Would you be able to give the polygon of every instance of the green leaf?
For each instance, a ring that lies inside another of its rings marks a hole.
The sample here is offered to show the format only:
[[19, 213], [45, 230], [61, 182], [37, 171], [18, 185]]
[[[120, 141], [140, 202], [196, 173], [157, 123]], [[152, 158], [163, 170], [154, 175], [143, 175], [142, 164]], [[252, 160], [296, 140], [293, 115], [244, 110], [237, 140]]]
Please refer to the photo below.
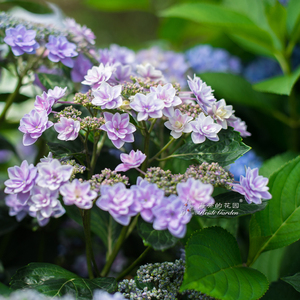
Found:
[[289, 75], [285, 75], [274, 77], [270, 79], [260, 82], [254, 85], [253, 86], [254, 89], [258, 91], [271, 93], [283, 95], [290, 95], [293, 87], [298, 80], [300, 75], [300, 67], [298, 67], [293, 73]]
[[233, 218], [255, 213], [262, 210], [266, 207], [268, 201], [263, 201], [262, 204], [253, 204], [255, 203], [248, 204], [243, 196], [236, 192], [229, 192], [221, 194], [214, 197], [215, 201], [215, 205], [208, 207], [204, 213], [203, 217], [216, 218]]
[[0, 295], [3, 296], [9, 296], [11, 294], [12, 290], [7, 286], [0, 282]]
[[36, 14], [49, 14], [54, 12], [46, 5], [46, 2], [45, 5], [40, 4], [36, 2], [27, 1], [5, 0], [0, 0], [0, 4], [11, 4], [14, 6], [18, 6], [23, 8], [26, 10]]
[[72, 91], [74, 87], [72, 82], [63, 76], [56, 75], [52, 74], [42, 73], [37, 73], [37, 75], [43, 86], [45, 86], [46, 89], [54, 89], [55, 85], [56, 86], [63, 88], [68, 87], [68, 92]]
[[271, 283], [269, 290], [266, 293], [261, 299], [262, 300], [280, 300], [284, 299], [293, 300], [299, 300], [300, 295], [292, 286], [281, 280], [279, 280], [279, 281]]
[[78, 299], [85, 300], [92, 299], [94, 289], [101, 289], [111, 293], [115, 291], [117, 287], [116, 279], [107, 277], [106, 278], [86, 279], [80, 277], [73, 273], [66, 270], [59, 266], [47, 263], [30, 263], [30, 264], [18, 270], [12, 278], [10, 285], [13, 290], [23, 289], [27, 288], [36, 290], [45, 295], [54, 297], [57, 296], [62, 296], [66, 294], [70, 294]]
[[242, 261], [237, 242], [232, 235], [222, 228], [218, 227], [209, 227], [193, 234], [186, 247], [186, 268], [182, 285], [180, 291], [189, 290], [193, 289], [199, 291], [215, 298], [225, 300], [229, 299], [242, 300], [258, 299], [265, 293], [268, 287], [268, 282], [265, 276], [255, 269], [244, 267]]
[[[25, 101], [29, 99], [30, 98], [24, 95], [20, 94], [16, 97], [16, 98], [14, 102], [15, 103], [20, 103]], [[11, 94], [9, 93], [0, 93], [0, 102], [6, 102], [8, 97]]]
[[105, 1], [91, 0], [87, 0], [87, 4], [92, 7], [102, 11], [110, 11], [114, 12], [127, 11], [134, 10], [132, 11], [140, 10], [144, 11], [144, 10], [148, 11], [150, 7], [150, 5], [149, 0], [129, 0], [123, 1], [125, 0], [113, 0]]
[[172, 247], [177, 243], [178, 239], [171, 234], [168, 230], [155, 230], [153, 229], [153, 225], [154, 224], [143, 221], [141, 217], [139, 217], [137, 225], [138, 232], [140, 236], [143, 240], [144, 245], [147, 246], [151, 246], [153, 249], [162, 251]]
[[218, 134], [220, 141], [216, 142], [206, 139], [204, 143], [198, 144], [194, 144], [190, 136], [186, 143], [175, 152], [171, 157], [178, 158], [185, 160], [196, 160], [200, 164], [203, 162], [209, 162], [207, 163], [217, 162], [223, 167], [233, 163], [237, 159], [251, 149], [251, 148], [243, 143], [239, 133], [235, 131], [230, 127], [226, 130], [221, 130]]
[[289, 2], [287, 8], [287, 21], [286, 25], [288, 33], [291, 35], [295, 30], [298, 26], [298, 24], [300, 20], [300, 2], [297, 0], [289, 0]]
[[257, 52], [255, 53], [266, 54], [272, 56], [281, 47], [277, 41], [275, 44], [269, 32], [259, 27], [246, 15], [229, 8], [219, 5], [204, 3], [186, 3], [184, 4], [175, 5], [161, 12], [159, 16], [166, 17], [177, 17], [187, 19], [189, 20], [218, 28], [233, 36], [247, 41], [248, 45], [244, 43], [239, 43], [244, 47], [251, 48], [250, 50]]
[[281, 265], [284, 259], [286, 248], [281, 248], [277, 249], [262, 253], [252, 266], [254, 268], [263, 273], [267, 278], [269, 282], [273, 282], [278, 280], [280, 277]]
[[294, 287], [299, 293], [300, 291], [300, 273], [297, 273], [292, 276], [283, 277], [282, 280], [288, 283]]
[[[103, 242], [106, 248], [112, 248], [117, 240], [122, 228], [120, 224], [113, 220], [113, 219], [108, 212], [102, 210], [95, 205], [91, 210], [91, 231], [99, 237]], [[77, 207], [73, 205], [74, 206], [65, 206], [66, 211], [69, 216], [79, 224], [82, 225], [82, 218]]]
[[300, 238], [300, 225], [299, 221], [300, 215], [300, 180], [300, 156], [282, 167], [271, 175], [268, 186], [272, 195], [272, 199], [270, 199], [267, 207], [263, 210], [253, 215], [250, 222], [250, 247], [247, 265], [251, 265], [258, 257], [262, 252], [283, 247], [288, 245], [296, 241]]
[[298, 156], [296, 153], [288, 151], [282, 154], [277, 155], [265, 161], [259, 170], [259, 174], [265, 177], [267, 177], [269, 178], [274, 172], [278, 170], [285, 164]]
[[276, 99], [274, 95], [266, 94], [259, 92], [255, 91], [250, 83], [245, 79], [239, 76], [231, 74], [219, 73], [203, 73], [199, 75], [207, 84], [212, 86], [215, 90], [215, 94], [220, 98], [224, 98], [231, 103], [235, 103], [248, 106], [257, 108], [263, 111], [269, 111], [274, 109], [277, 104]]

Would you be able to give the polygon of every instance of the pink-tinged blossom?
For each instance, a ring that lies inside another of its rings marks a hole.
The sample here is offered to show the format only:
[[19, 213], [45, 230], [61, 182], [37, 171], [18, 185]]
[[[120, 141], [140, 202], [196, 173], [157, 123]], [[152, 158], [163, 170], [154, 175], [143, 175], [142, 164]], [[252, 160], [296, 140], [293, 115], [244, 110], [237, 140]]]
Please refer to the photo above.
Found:
[[53, 159], [53, 160], [47, 163], [38, 164], [38, 167], [37, 165], [39, 175], [36, 181], [37, 185], [41, 187], [49, 188], [51, 190], [57, 190], [63, 184], [67, 182], [70, 178], [72, 174], [73, 168], [73, 166], [69, 165], [61, 165], [61, 164], [57, 159]]
[[94, 66], [90, 69], [87, 71], [87, 75], [83, 77], [85, 80], [81, 82], [82, 84], [86, 85], [90, 85], [92, 89], [97, 89], [100, 87], [101, 83], [109, 80], [114, 70], [114, 67], [108, 64], [104, 66], [102, 63], [98, 67]]
[[5, 203], [9, 208], [9, 215], [11, 216], [15, 216], [18, 222], [19, 222], [28, 214], [29, 206], [26, 204], [23, 205], [18, 199], [17, 196], [17, 194], [12, 194], [5, 197]]
[[92, 68], [93, 65], [92, 65], [91, 61], [82, 54], [80, 53], [74, 62], [74, 66], [71, 72], [71, 78], [73, 82], [81, 82], [84, 80], [84, 76], [87, 74], [88, 70]]
[[109, 138], [116, 148], [120, 148], [124, 145], [125, 141], [130, 143], [134, 141], [134, 137], [133, 134], [136, 130], [135, 126], [129, 122], [129, 115], [128, 113], [122, 114], [120, 115], [119, 113], [113, 114], [106, 112], [104, 113], [105, 123], [105, 124], [100, 127], [100, 129], [106, 131]]
[[183, 204], [192, 206], [195, 211], [199, 214], [203, 214], [207, 207], [213, 205], [215, 202], [211, 196], [213, 192], [213, 186], [210, 184], [205, 184], [200, 181], [193, 178], [189, 178], [186, 182], [180, 183], [176, 186], [178, 196], [181, 200]]
[[130, 103], [130, 107], [137, 112], [138, 112], [137, 119], [139, 121], [146, 120], [149, 118], [161, 118], [163, 114], [162, 115], [162, 111], [164, 107], [164, 102], [161, 100], [157, 98], [156, 94], [152, 93], [148, 93], [147, 95], [142, 95], [144, 94], [137, 93], [134, 97], [133, 101]]
[[174, 114], [170, 116], [168, 121], [163, 124], [167, 127], [167, 128], [171, 130], [171, 136], [172, 136], [176, 139], [180, 137], [183, 133], [188, 133], [192, 131], [192, 128], [189, 122], [193, 120], [194, 119], [186, 114], [182, 114], [180, 110], [176, 109], [174, 112]]
[[213, 122], [215, 121], [209, 116], [205, 116], [203, 112], [201, 112], [197, 119], [194, 121], [190, 122], [192, 129], [192, 140], [195, 144], [202, 143], [204, 142], [206, 138], [207, 138], [212, 141], [218, 141], [219, 139], [220, 138], [216, 135], [222, 128], [222, 126]]
[[152, 222], [154, 218], [154, 215], [152, 210], [158, 202], [159, 203], [163, 200], [164, 196], [164, 191], [158, 188], [156, 184], [149, 183], [148, 181], [143, 179], [140, 177], [138, 177], [136, 186], [132, 184], [131, 189], [134, 193], [134, 199], [140, 203], [141, 207], [140, 213], [142, 218], [147, 222]]
[[63, 97], [64, 97], [66, 93], [67, 87], [63, 88], [56, 86], [55, 86], [53, 90], [51, 89], [49, 89], [47, 93], [48, 97], [53, 98], [55, 101], [55, 103]]
[[48, 116], [46, 111], [38, 112], [36, 110], [32, 110], [29, 114], [25, 114], [23, 118], [20, 121], [19, 131], [23, 132], [24, 134], [23, 139], [23, 143], [26, 147], [27, 146], [34, 144], [44, 131], [51, 127], [54, 124], [50, 121], [48, 121]]
[[68, 18], [64, 20], [64, 22], [68, 30], [72, 32], [73, 34], [72, 40], [77, 43], [80, 43], [81, 46], [87, 46], [87, 44], [89, 44], [94, 45], [96, 36], [94, 34], [91, 30], [92, 29], [87, 28], [86, 25], [81, 26], [80, 24], [76, 23], [74, 19]]
[[40, 113], [44, 111], [49, 115], [50, 114], [52, 110], [52, 106], [54, 105], [55, 101], [55, 99], [49, 96], [46, 92], [43, 92], [42, 96], [37, 95], [36, 98], [34, 105], [35, 109], [38, 113]]
[[141, 207], [137, 201], [134, 201], [133, 192], [132, 190], [126, 188], [126, 186], [120, 182], [112, 186], [102, 185], [100, 191], [101, 197], [96, 201], [96, 205], [101, 209], [109, 212], [115, 221], [125, 226], [129, 225], [130, 219], [131, 217], [136, 215], [140, 210]]
[[217, 122], [217, 123], [221, 125], [223, 129], [227, 129], [227, 126], [228, 122], [236, 120], [236, 118], [234, 115], [234, 111], [232, 105], [226, 105], [226, 103], [224, 99], [221, 99], [220, 101], [213, 103], [211, 108], [209, 109], [209, 113]]
[[92, 100], [92, 104], [98, 106], [99, 106], [103, 109], [114, 109], [121, 106], [122, 104], [122, 96], [121, 98], [122, 85], [112, 86], [111, 86], [106, 82], [102, 82], [102, 83], [98, 89], [93, 91], [93, 95], [94, 97]]
[[31, 196], [28, 202], [30, 216], [36, 217], [38, 222], [40, 226], [45, 226], [49, 221], [51, 216], [57, 218], [61, 216], [65, 213], [65, 210], [58, 199], [59, 194], [57, 190], [51, 190], [47, 188], [43, 188], [38, 186], [34, 186], [31, 192]]
[[57, 138], [60, 140], [70, 141], [71, 140], [75, 140], [78, 136], [80, 129], [80, 122], [78, 121], [74, 121], [73, 119], [69, 118], [61, 117], [58, 123], [54, 124], [54, 128], [59, 134]]
[[268, 186], [267, 188], [268, 180], [268, 179], [258, 174], [258, 168], [252, 169], [252, 170], [248, 167], [246, 171], [246, 173], [245, 178], [242, 174], [240, 177], [240, 183], [238, 184], [232, 184], [233, 190], [245, 196], [246, 201], [250, 204], [251, 203], [260, 204], [262, 203], [262, 199], [271, 199], [272, 195], [268, 192], [269, 188]]
[[60, 36], [56, 37], [52, 35], [49, 36], [49, 42], [44, 46], [49, 50], [48, 59], [54, 62], [58, 62], [61, 61], [62, 63], [68, 67], [72, 68], [74, 64], [72, 57], [74, 57], [78, 55], [79, 54], [75, 51], [76, 47], [77, 46], [73, 43], [68, 42], [68, 41], [65, 36]]
[[125, 172], [130, 169], [139, 167], [144, 161], [146, 159], [146, 155], [139, 150], [136, 151], [136, 152], [133, 150], [131, 150], [129, 154], [121, 153], [120, 158], [122, 162], [122, 164], [119, 164], [115, 169], [115, 171], [119, 172], [121, 171]]
[[93, 205], [93, 200], [98, 196], [97, 192], [91, 190], [91, 187], [89, 182], [85, 182], [81, 183], [78, 179], [75, 179], [71, 182], [69, 182], [60, 187], [60, 192], [63, 197], [63, 200], [65, 205], [75, 205], [80, 208], [85, 209], [91, 209]]
[[31, 54], [35, 54], [37, 48], [39, 48], [39, 44], [35, 41], [36, 34], [36, 30], [27, 30], [23, 25], [19, 24], [14, 28], [11, 27], [6, 29], [5, 34], [6, 32], [6, 35], [4, 39], [4, 42], [10, 46], [11, 46], [12, 51], [15, 56], [19, 56], [25, 53]]
[[156, 87], [150, 87], [150, 92], [156, 94], [157, 98], [163, 101], [164, 102], [164, 106], [167, 108], [176, 106], [182, 103], [182, 100], [177, 96], [176, 95], [176, 90], [171, 83], [168, 83], [163, 86], [159, 85]]
[[44, 157], [39, 160], [41, 161], [37, 164], [37, 168], [40, 164], [41, 166], [43, 163], [47, 163], [46, 164], [50, 162], [54, 159], [53, 156], [54, 155], [50, 152], [49, 152], [47, 157], [44, 156]]
[[160, 80], [164, 80], [163, 75], [161, 71], [156, 69], [149, 63], [148, 63], [144, 65], [137, 65], [137, 72], [141, 77], [145, 78], [149, 78], [154, 81]]
[[246, 137], [251, 136], [251, 133], [247, 131], [247, 127], [246, 123], [239, 118], [235, 118], [237, 119], [234, 121], [228, 122], [228, 125], [234, 128], [235, 131], [239, 132], [242, 137]]
[[29, 199], [30, 191], [35, 184], [37, 176], [38, 176], [37, 169], [33, 164], [29, 164], [25, 159], [20, 166], [16, 166], [8, 168], [8, 173], [9, 179], [4, 182], [5, 188], [4, 192], [8, 194], [17, 194], [17, 198], [19, 202], [24, 206]]
[[186, 225], [190, 220], [192, 216], [190, 213], [182, 214], [182, 203], [179, 197], [175, 196], [176, 195], [172, 195], [164, 198], [152, 209], [154, 216], [153, 228], [156, 230], [164, 230], [168, 229], [172, 235], [178, 238], [184, 238], [186, 231]]
[[206, 113], [207, 113], [207, 109], [212, 106], [212, 105], [216, 100], [213, 94], [213, 91], [210, 86], [209, 86], [198, 77], [194, 74], [194, 79], [191, 79], [188, 75], [188, 84], [190, 89], [194, 94], [196, 97], [197, 102], [202, 110]]

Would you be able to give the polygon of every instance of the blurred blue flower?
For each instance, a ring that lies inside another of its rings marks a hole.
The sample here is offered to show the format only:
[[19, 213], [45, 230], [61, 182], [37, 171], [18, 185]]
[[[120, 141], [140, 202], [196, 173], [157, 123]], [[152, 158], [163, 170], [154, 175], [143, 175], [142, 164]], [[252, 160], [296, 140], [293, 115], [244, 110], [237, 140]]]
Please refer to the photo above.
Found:
[[230, 171], [234, 176], [235, 181], [239, 181], [241, 175], [245, 176], [246, 172], [246, 168], [244, 167], [249, 167], [252, 169], [261, 167], [262, 163], [263, 162], [261, 157], [257, 156], [255, 152], [251, 150], [244, 155], [238, 159], [234, 163], [230, 165]]

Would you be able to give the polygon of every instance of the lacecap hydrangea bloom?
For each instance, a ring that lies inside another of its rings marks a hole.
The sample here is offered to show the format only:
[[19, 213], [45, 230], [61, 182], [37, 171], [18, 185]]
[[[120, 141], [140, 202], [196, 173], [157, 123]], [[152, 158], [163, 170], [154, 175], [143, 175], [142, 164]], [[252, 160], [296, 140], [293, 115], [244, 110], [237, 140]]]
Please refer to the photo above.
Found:
[[58, 123], [54, 124], [54, 128], [59, 134], [57, 138], [60, 140], [70, 141], [75, 140], [78, 136], [80, 129], [80, 122], [78, 121], [74, 121], [73, 119], [69, 118], [61, 117]]
[[129, 154], [123, 153], [121, 153], [120, 158], [122, 162], [122, 164], [119, 164], [115, 169], [115, 171], [119, 172], [121, 171], [125, 172], [130, 169], [139, 167], [144, 161], [146, 159], [146, 155], [139, 150], [136, 151], [132, 150], [131, 150]]
[[49, 41], [45, 46], [49, 52], [48, 55], [49, 60], [54, 61], [52, 62], [57, 62], [61, 61], [62, 63], [68, 67], [72, 68], [74, 65], [74, 61], [71, 59], [79, 54], [74, 50], [76, 49], [76, 45], [74, 43], [70, 43], [65, 36], [60, 36], [56, 37], [52, 35], [49, 36]]
[[35, 41], [36, 34], [36, 30], [27, 30], [23, 25], [19, 24], [14, 28], [11, 27], [6, 29], [5, 34], [6, 32], [6, 35], [4, 39], [4, 42], [10, 46], [14, 55], [19, 56], [25, 53], [31, 54], [35, 54], [37, 48], [39, 48], [39, 44]]
[[36, 110], [32, 110], [29, 114], [25, 114], [23, 118], [20, 121], [19, 131], [23, 132], [24, 134], [23, 139], [23, 143], [26, 147], [27, 146], [34, 144], [44, 131], [51, 127], [53, 124], [52, 122], [48, 120], [48, 115], [46, 111], [37, 112]]
[[250, 204], [251, 203], [260, 204], [262, 203], [262, 199], [271, 199], [272, 195], [268, 192], [269, 188], [267, 186], [268, 182], [268, 178], [263, 177], [258, 174], [258, 167], [251, 170], [248, 166], [245, 177], [241, 175], [240, 178], [240, 183], [238, 184], [232, 184], [233, 190], [245, 196], [246, 201]]

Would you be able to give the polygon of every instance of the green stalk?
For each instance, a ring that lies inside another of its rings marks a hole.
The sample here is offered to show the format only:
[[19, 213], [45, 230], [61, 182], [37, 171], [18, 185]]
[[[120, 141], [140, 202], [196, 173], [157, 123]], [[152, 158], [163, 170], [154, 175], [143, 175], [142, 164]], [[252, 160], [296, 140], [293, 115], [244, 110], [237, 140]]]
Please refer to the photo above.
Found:
[[140, 256], [127, 268], [120, 274], [117, 276], [116, 281], [118, 281], [122, 279], [134, 269], [136, 265], [138, 265], [145, 257], [150, 250], [151, 248], [149, 245]]
[[175, 140], [175, 139], [173, 136], [170, 141], [156, 154], [149, 160], [149, 163], [153, 161], [155, 159], [170, 146]]
[[[84, 230], [86, 246], [86, 253], [87, 265], [88, 269], [89, 279], [93, 279], [94, 277], [92, 266], [92, 245], [91, 241], [90, 224], [90, 210], [83, 210], [82, 213], [82, 217]], [[96, 265], [93, 266], [96, 268]]]
[[92, 176], [97, 162], [97, 160], [103, 147], [107, 133], [105, 131], [102, 136], [100, 142], [98, 138], [96, 142], [94, 142], [93, 152], [91, 162], [90, 173], [90, 177]]
[[148, 166], [149, 147], [150, 139], [150, 134], [148, 130], [147, 131], [147, 126], [145, 121], [143, 121], [143, 125], [145, 129], [145, 134], [144, 149], [144, 153], [146, 156], [146, 158], [141, 167], [141, 169], [144, 173], [145, 172]]
[[103, 277], [106, 277], [110, 270], [111, 266], [113, 263], [124, 241], [127, 235], [127, 232], [129, 228], [129, 226], [124, 226], [121, 231], [120, 235], [114, 247], [112, 252], [107, 261], [100, 275]]

